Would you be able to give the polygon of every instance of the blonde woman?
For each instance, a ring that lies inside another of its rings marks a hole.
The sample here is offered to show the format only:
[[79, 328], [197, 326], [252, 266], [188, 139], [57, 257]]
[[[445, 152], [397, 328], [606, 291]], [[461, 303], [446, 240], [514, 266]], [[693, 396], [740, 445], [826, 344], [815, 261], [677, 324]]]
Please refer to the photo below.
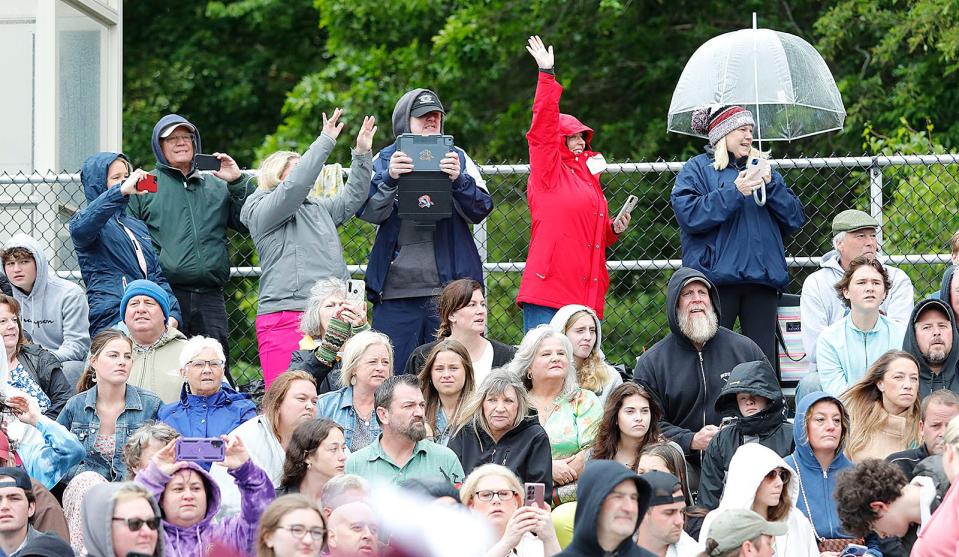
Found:
[[[752, 161], [764, 162], [765, 156], [753, 147], [754, 116], [743, 107], [731, 105], [697, 110], [692, 114], [692, 129], [709, 140], [706, 152], [688, 160], [678, 175], [670, 198], [680, 229], [683, 265], [703, 272], [718, 288], [722, 310], [720, 318], [722, 327], [732, 328], [738, 318], [744, 335], [755, 341], [771, 363], [775, 358], [775, 323], [779, 292], [785, 289], [789, 279], [785, 258], [783, 237], [799, 230], [806, 220], [802, 203], [786, 184], [782, 176], [764, 164], [753, 165]], [[753, 192], [762, 187], [766, 190], [766, 203], [760, 207], [752, 198]]]
[[874, 362], [863, 377], [841, 397], [850, 417], [851, 431], [845, 452], [851, 461], [858, 462], [870, 458], [885, 459], [889, 454], [917, 447], [922, 442], [919, 426], [921, 412], [918, 394], [919, 386], [919, 372], [918, 363], [914, 356], [901, 350], [889, 350]]
[[303, 156], [287, 151], [274, 153], [264, 160], [258, 175], [258, 190], [248, 197], [239, 218], [249, 229], [259, 254], [262, 271], [259, 286], [259, 300], [256, 326], [261, 364], [267, 387], [289, 366], [292, 353], [297, 349], [302, 334], [299, 330], [300, 318], [306, 307], [311, 288], [318, 279], [329, 277], [349, 279], [336, 229], [355, 213], [365, 199], [372, 174], [372, 140], [376, 130], [374, 117], [365, 117], [352, 152], [352, 165], [347, 186], [332, 197], [322, 199], [310, 195], [315, 182], [334, 147], [344, 124], [339, 121], [342, 113], [338, 107], [329, 118], [323, 114], [323, 130]]
[[340, 380], [341, 389], [324, 394], [317, 402], [317, 417], [331, 419], [343, 428], [346, 442], [352, 453], [374, 442], [382, 431], [375, 415], [374, 392], [392, 374], [393, 364], [393, 348], [389, 338], [384, 334], [374, 331], [362, 331], [351, 338], [344, 344]]
[[584, 305], [568, 305], [559, 309], [550, 322], [550, 326], [566, 335], [572, 345], [574, 362], [580, 386], [591, 391], [599, 397], [600, 402], [603, 406], [612, 390], [623, 383], [622, 378], [616, 370], [606, 362], [601, 347], [601, 322], [595, 311]]

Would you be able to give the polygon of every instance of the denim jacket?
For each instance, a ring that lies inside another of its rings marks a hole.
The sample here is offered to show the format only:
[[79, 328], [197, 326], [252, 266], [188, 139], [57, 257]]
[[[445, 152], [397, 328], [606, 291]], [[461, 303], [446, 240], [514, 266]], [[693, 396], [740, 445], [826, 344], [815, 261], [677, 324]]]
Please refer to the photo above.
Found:
[[[354, 452], [362, 447], [353, 447], [353, 436], [356, 429], [357, 415], [353, 405], [353, 387], [346, 387], [320, 396], [317, 402], [317, 417], [327, 418], [339, 424], [344, 430], [345, 441], [350, 450]], [[381, 428], [375, 417], [375, 409], [369, 420], [369, 426], [371, 441], [376, 439], [381, 432]]]
[[100, 420], [96, 412], [98, 386], [73, 396], [59, 416], [58, 422], [75, 434], [85, 449], [85, 455], [81, 463], [74, 468], [66, 477], [66, 482], [80, 472], [91, 471], [99, 473], [109, 481], [122, 481], [126, 475], [126, 469], [122, 456], [123, 449], [129, 436], [147, 421], [154, 420], [163, 401], [152, 392], [127, 384], [125, 394], [125, 408], [116, 419], [115, 436], [115, 448], [112, 461], [108, 462], [94, 446], [100, 426]]

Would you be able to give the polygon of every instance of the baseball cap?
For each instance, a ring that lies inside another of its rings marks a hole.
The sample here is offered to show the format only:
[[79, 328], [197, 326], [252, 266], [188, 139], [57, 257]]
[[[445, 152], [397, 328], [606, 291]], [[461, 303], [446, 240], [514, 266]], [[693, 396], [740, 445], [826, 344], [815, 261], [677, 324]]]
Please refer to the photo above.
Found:
[[753, 511], [745, 509], [723, 509], [709, 527], [708, 538], [712, 539], [718, 543], [717, 547], [713, 549], [711, 555], [717, 555], [738, 547], [747, 540], [751, 540], [761, 535], [780, 536], [787, 534], [788, 527], [785, 522], [769, 522]]
[[191, 124], [184, 122], [179, 122], [171, 124], [162, 130], [159, 136], [161, 138], [165, 138], [172, 134], [172, 133], [176, 128], [181, 127], [187, 128], [192, 134], [196, 134], [196, 128]]
[[919, 319], [929, 310], [933, 310], [934, 309], [940, 311], [948, 317], [950, 309], [946, 302], [939, 299], [928, 299], [923, 302], [920, 310], [916, 313], [914, 323], [918, 323]]
[[445, 115], [445, 110], [438, 96], [433, 91], [425, 90], [416, 97], [411, 107], [410, 115], [413, 117], [420, 117], [430, 112], [438, 111]]
[[33, 487], [30, 478], [24, 470], [16, 467], [0, 467], [0, 477], [8, 477], [12, 480], [0, 480], [0, 487], [15, 487], [30, 491]]
[[699, 282], [706, 286], [710, 291], [712, 288], [712, 284], [705, 278], [701, 276], [696, 276], [687, 279], [680, 285], [680, 289], [684, 288], [688, 285], [695, 282]]
[[848, 232], [866, 228], [879, 228], [879, 222], [870, 215], [860, 210], [849, 209], [841, 212], [835, 216], [832, 222], [832, 230], [833, 234], [837, 234], [841, 232]]
[[674, 496], [675, 491], [681, 490], [681, 485], [679, 480], [675, 475], [657, 470], [653, 470], [640, 475], [641, 478], [647, 481], [651, 488], [651, 497], [649, 503], [649, 507], [679, 503], [685, 503], [685, 499], [682, 495]]

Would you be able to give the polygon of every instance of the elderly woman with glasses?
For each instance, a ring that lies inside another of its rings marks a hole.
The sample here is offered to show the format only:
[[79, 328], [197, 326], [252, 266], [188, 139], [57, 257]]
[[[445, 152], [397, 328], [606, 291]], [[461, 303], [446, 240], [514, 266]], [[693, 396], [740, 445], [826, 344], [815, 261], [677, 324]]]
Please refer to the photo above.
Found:
[[[158, 412], [158, 419], [169, 425], [185, 437], [218, 437], [229, 433], [246, 421], [256, 416], [256, 406], [247, 395], [236, 392], [223, 381], [226, 360], [222, 346], [216, 339], [196, 335], [185, 344], [181, 352], [179, 374], [185, 379], [178, 402], [163, 405]], [[210, 469], [207, 462], [205, 468]]]

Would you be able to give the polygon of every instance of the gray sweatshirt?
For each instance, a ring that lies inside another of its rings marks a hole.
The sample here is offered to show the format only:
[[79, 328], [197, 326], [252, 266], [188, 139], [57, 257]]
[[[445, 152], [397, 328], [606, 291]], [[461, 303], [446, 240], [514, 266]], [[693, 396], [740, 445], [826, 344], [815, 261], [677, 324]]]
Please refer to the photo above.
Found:
[[259, 285], [258, 316], [283, 311], [305, 311], [311, 288], [317, 280], [325, 278], [349, 279], [337, 228], [354, 214], [366, 199], [372, 174], [372, 153], [360, 155], [353, 153], [350, 174], [344, 188], [331, 198], [318, 198], [310, 195], [314, 184], [335, 145], [335, 140], [322, 133], [304, 154], [285, 180], [269, 191], [259, 189], [247, 198], [241, 212], [240, 221], [248, 227], [259, 254], [262, 273]]

